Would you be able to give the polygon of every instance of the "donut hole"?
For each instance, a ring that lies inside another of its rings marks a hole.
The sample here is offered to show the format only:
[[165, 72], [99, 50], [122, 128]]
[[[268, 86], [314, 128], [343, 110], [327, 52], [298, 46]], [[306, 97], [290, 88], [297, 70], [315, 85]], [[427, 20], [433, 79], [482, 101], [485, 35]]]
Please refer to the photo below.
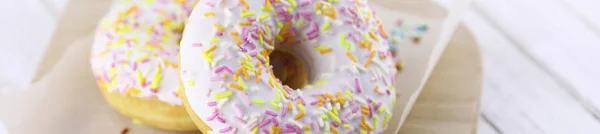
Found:
[[309, 71], [305, 64], [303, 64], [302, 60], [292, 53], [288, 51], [284, 50], [280, 50], [276, 49], [276, 50], [272, 52], [269, 56], [270, 60], [270, 63], [273, 67], [273, 72], [276, 78], [277, 78], [281, 81], [283, 85], [288, 86], [295, 90], [303, 88], [308, 82]]

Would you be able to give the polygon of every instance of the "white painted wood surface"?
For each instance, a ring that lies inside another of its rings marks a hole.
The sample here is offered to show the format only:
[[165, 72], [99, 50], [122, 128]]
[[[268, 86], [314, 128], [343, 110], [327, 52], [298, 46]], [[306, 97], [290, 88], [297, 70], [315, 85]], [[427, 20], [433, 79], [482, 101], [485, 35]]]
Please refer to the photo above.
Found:
[[[487, 134], [600, 134], [600, 0], [475, 0], [464, 19], [465, 23], [473, 32], [480, 44], [484, 62], [484, 83], [478, 133]], [[4, 57], [0, 62], [0, 93], [9, 89], [19, 89], [27, 87], [57, 19], [67, 0], [0, 0], [0, 57]], [[447, 4], [452, 0], [435, 0]]]

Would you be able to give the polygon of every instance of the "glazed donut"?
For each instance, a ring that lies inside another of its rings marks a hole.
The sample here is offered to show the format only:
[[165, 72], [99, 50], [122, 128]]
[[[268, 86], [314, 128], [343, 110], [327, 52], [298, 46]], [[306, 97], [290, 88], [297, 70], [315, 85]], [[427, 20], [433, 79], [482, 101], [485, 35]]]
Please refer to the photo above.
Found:
[[[184, 90], [184, 102], [192, 118], [203, 133], [316, 133], [383, 133], [392, 114], [391, 110], [396, 98], [394, 86], [396, 72], [387, 40], [387, 35], [373, 12], [368, 6], [366, 0], [213, 0], [198, 3], [188, 21], [181, 41], [180, 64], [180, 77]], [[283, 79], [291, 79], [285, 76], [299, 77], [306, 76], [283, 84]], [[281, 61], [298, 62], [302, 64], [272, 63]], [[288, 83], [300, 84], [300, 87], [290, 87]], [[272, 56], [277, 53], [282, 53], [289, 56]], [[283, 66], [283, 71], [274, 71]], [[289, 72], [294, 74], [274, 74]], [[284, 57], [296, 57], [291, 60]]]
[[161, 0], [122, 0], [114, 4], [111, 10], [104, 16], [97, 28], [90, 61], [92, 69], [101, 90], [108, 102], [118, 111], [144, 124], [164, 129], [180, 131], [189, 131], [198, 130], [181, 104], [181, 100], [177, 91], [178, 67], [177, 57], [179, 50], [179, 43], [185, 22], [195, 4], [195, 0], [177, 0], [173, 1]]

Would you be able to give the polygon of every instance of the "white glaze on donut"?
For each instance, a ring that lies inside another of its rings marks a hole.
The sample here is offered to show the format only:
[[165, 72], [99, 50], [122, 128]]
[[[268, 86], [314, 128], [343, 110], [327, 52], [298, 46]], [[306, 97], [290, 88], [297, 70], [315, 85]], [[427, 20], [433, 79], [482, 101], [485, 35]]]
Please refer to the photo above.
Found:
[[177, 87], [178, 71], [177, 55], [179, 51], [179, 43], [184, 24], [197, 0], [179, 0], [175, 1], [159, 0], [123, 0], [116, 3], [113, 7], [101, 21], [97, 28], [96, 35], [92, 52], [91, 63], [93, 71], [99, 84], [107, 90], [113, 92], [141, 97], [147, 97], [156, 96], [159, 100], [173, 104], [181, 105], [181, 102], [176, 91]]
[[[277, 0], [280, 2], [259, 0], [212, 0], [202, 2], [196, 6], [190, 18], [182, 39], [181, 64], [181, 76], [189, 103], [193, 111], [216, 133], [247, 133], [251, 132], [274, 133], [294, 132], [299, 133], [381, 133], [385, 130], [387, 122], [392, 115], [390, 111], [395, 100], [394, 77], [396, 73], [383, 29], [364, 0]], [[314, 83], [294, 91], [283, 85], [273, 75], [269, 65], [268, 52], [274, 44], [283, 45], [299, 52], [300, 58], [309, 62], [308, 66]]]

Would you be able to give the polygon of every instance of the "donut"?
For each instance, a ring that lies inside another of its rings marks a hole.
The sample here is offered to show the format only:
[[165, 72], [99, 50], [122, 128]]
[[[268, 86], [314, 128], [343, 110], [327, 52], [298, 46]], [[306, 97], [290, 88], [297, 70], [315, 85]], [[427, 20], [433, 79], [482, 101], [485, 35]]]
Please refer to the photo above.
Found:
[[197, 131], [197, 128], [183, 107], [177, 91], [178, 65], [177, 57], [179, 50], [179, 43], [185, 22], [195, 4], [195, 0], [121, 0], [113, 5], [112, 9], [101, 19], [97, 27], [90, 60], [92, 69], [102, 93], [109, 104], [122, 114], [132, 118], [136, 122], [164, 129], [178, 131]]
[[316, 134], [327, 133], [383, 133], [391, 117], [396, 97], [394, 86], [395, 77], [397, 73], [383, 27], [365, 0], [208, 0], [197, 4], [188, 21], [182, 39], [180, 57], [180, 83], [183, 90], [183, 101], [192, 119], [203, 133], [312, 133]]

